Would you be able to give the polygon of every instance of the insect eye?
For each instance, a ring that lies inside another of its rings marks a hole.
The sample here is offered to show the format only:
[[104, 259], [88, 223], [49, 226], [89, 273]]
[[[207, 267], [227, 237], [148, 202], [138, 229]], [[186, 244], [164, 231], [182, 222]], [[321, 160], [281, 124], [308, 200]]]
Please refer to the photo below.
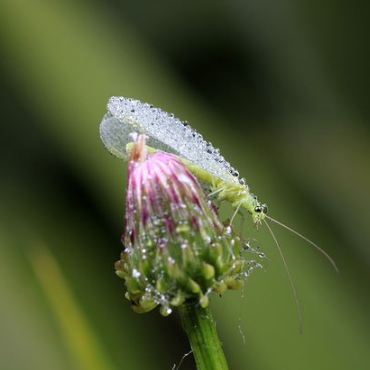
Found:
[[263, 204], [262, 208], [264, 208], [262, 210], [264, 214], [267, 214], [268, 210], [268, 209], [267, 205]]
[[254, 209], [256, 213], [261, 213], [263, 209], [262, 208], [261, 206], [256, 206]]

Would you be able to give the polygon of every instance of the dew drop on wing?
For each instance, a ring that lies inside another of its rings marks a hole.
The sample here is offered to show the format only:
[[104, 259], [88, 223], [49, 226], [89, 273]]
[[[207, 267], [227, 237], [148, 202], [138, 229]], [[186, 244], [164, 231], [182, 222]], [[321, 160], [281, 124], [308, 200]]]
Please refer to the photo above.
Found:
[[[126, 159], [126, 144], [132, 141], [127, 137], [128, 133], [136, 131], [146, 134], [149, 138], [148, 145], [156, 149], [162, 150], [179, 155], [193, 163], [211, 174], [231, 183], [238, 183], [238, 178], [230, 174], [229, 169], [226, 162], [219, 152], [219, 150], [214, 150], [211, 144], [205, 141], [202, 136], [190, 127], [187, 122], [183, 122], [174, 117], [173, 114], [168, 114], [160, 109], [146, 103], [143, 103], [137, 100], [120, 97], [113, 97], [109, 100], [108, 107], [108, 114], [112, 121], [106, 122], [108, 116], [103, 119], [102, 125], [104, 125], [105, 133], [102, 139], [109, 151], [114, 155], [121, 159]], [[182, 131], [185, 126], [186, 132]]]

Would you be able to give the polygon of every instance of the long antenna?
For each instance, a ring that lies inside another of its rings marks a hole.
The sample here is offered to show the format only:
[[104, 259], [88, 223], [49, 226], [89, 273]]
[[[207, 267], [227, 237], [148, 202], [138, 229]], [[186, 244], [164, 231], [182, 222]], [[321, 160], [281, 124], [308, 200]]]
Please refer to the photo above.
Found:
[[303, 328], [303, 321], [301, 308], [298, 297], [297, 291], [292, 277], [289, 269], [284, 255], [275, 235], [266, 220], [263, 220], [271, 235], [276, 245], [283, 263], [288, 277], [290, 282], [291, 288], [295, 302], [297, 310], [298, 317], [299, 323], [299, 330], [300, 334], [302, 334]]
[[306, 237], [293, 229], [277, 220], [272, 218], [272, 217], [265, 215], [266, 218], [275, 223], [279, 225], [298, 236], [304, 240], [315, 248], [325, 256], [326, 258], [331, 264], [336, 271], [338, 273], [339, 273], [339, 269], [334, 261], [326, 251], [325, 251], [316, 244]]

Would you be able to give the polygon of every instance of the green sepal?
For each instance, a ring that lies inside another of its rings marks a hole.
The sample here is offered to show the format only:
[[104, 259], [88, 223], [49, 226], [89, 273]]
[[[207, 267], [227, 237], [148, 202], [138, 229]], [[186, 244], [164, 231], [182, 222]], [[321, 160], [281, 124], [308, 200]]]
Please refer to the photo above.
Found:
[[211, 265], [207, 263], [203, 263], [203, 274], [206, 280], [212, 279], [215, 275], [215, 268]]
[[115, 272], [117, 276], [123, 279], [126, 279], [128, 275], [128, 274], [121, 270], [116, 270]]
[[137, 306], [136, 304], [132, 304], [132, 309], [137, 313], [145, 313], [150, 311], [154, 309], [157, 305], [154, 301], [145, 299], [140, 299], [139, 303]]
[[229, 278], [225, 279], [225, 281], [226, 284], [228, 289], [234, 290], [238, 290], [242, 288], [244, 284], [244, 281], [239, 279], [235, 279]]
[[200, 305], [202, 308], [206, 308], [209, 304], [209, 299], [208, 295], [203, 295], [200, 299], [199, 301]]
[[228, 289], [227, 284], [226, 284], [223, 282], [218, 282], [214, 284], [213, 289], [214, 292], [220, 294], [222, 294]]
[[177, 307], [183, 304], [185, 300], [185, 294], [180, 290], [178, 290], [177, 294], [170, 302], [171, 306]]
[[201, 288], [198, 283], [196, 283], [193, 279], [189, 278], [187, 282], [187, 286], [188, 290], [192, 293], [197, 293], [201, 292]]

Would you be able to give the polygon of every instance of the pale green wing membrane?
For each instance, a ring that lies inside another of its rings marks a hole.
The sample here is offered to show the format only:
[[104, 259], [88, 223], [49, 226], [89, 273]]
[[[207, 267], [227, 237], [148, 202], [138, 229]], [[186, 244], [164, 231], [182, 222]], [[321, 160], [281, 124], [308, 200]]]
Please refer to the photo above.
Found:
[[133, 132], [143, 133], [147, 135], [147, 145], [156, 149], [172, 153], [184, 158], [198, 166], [204, 170], [221, 179], [230, 183], [235, 184], [239, 184], [239, 176], [237, 172], [211, 144], [203, 139], [202, 136], [193, 129], [186, 123], [181, 121], [170, 114], [149, 104], [138, 101], [133, 99], [121, 97], [111, 97], [108, 103], [108, 112], [104, 117], [100, 126], [100, 132], [101, 138], [105, 146], [112, 154], [121, 159], [126, 160], [126, 145], [133, 140], [130, 135]]
[[[146, 133], [142, 127], [134, 122], [122, 121], [113, 116], [108, 112], [104, 117], [100, 125], [100, 136], [107, 150], [116, 157], [123, 160], [127, 160], [127, 151], [126, 153], [127, 144], [133, 142], [133, 137], [130, 135], [134, 132], [139, 133]], [[150, 147], [173, 154], [180, 155], [177, 151], [149, 135], [147, 134], [146, 144]]]

